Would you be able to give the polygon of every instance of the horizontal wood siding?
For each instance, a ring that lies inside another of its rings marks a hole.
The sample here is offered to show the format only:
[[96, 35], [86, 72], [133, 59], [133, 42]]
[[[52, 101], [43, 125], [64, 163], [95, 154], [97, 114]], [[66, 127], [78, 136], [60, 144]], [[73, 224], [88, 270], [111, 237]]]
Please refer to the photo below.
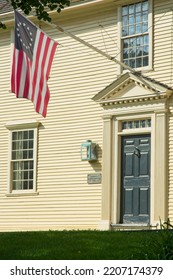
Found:
[[[109, 60], [66, 35], [55, 29], [50, 28], [42, 24], [41, 26], [50, 36], [59, 42], [53, 63], [49, 81], [49, 86], [51, 93], [51, 97], [48, 108], [48, 113], [45, 119], [34, 112], [34, 106], [29, 100], [21, 99], [16, 99], [15, 94], [9, 93], [10, 87], [11, 50], [11, 35], [10, 30], [0, 31], [0, 133], [1, 138], [0, 145], [0, 230], [68, 229], [88, 228], [97, 229], [101, 216], [101, 184], [87, 184], [87, 174], [102, 173], [102, 108], [92, 100], [92, 97], [116, 79], [118, 74], [117, 69], [117, 64]], [[34, 196], [24, 196], [10, 197], [6, 196], [8, 188], [8, 141], [9, 137], [8, 130], [4, 125], [9, 121], [27, 120], [36, 119], [41, 123], [38, 132], [37, 190], [39, 194]], [[114, 57], [119, 53], [117, 42], [117, 5], [123, 1], [102, 1], [96, 5], [72, 9], [54, 17], [54, 21], [77, 36]], [[163, 1], [154, 1], [153, 52], [153, 69], [144, 74], [173, 87], [173, 23], [172, 0]], [[172, 115], [173, 105], [169, 117], [169, 186], [168, 195], [169, 215], [173, 222], [173, 120]], [[98, 162], [90, 163], [81, 161], [80, 148], [81, 143], [89, 139], [98, 144], [99, 158]]]
[[[158, 0], [154, 2], [153, 9], [154, 13], [153, 20], [153, 70], [145, 74], [157, 80], [170, 86], [173, 86], [173, 13], [171, 10], [172, 4], [171, 0], [162, 1]], [[152, 26], [148, 27], [152, 29]]]
[[168, 170], [169, 174], [168, 185], [168, 216], [170, 220], [171, 223], [173, 223], [173, 116], [172, 118], [173, 112], [173, 98], [171, 98], [170, 103], [169, 121], [168, 130], [169, 128], [168, 143]]
[[[0, 230], [68, 229], [89, 228], [97, 228], [101, 217], [101, 184], [87, 184], [87, 174], [101, 173], [102, 161], [102, 108], [90, 99], [117, 77], [116, 71], [117, 65], [62, 33], [55, 30], [42, 26], [50, 36], [60, 42], [54, 59], [49, 82], [51, 97], [48, 108], [48, 113], [45, 119], [34, 112], [33, 104], [29, 100], [17, 99], [14, 94], [8, 92], [10, 88], [10, 32], [4, 34], [0, 33], [0, 97], [2, 110], [0, 112], [0, 132], [1, 136], [0, 149], [1, 154], [0, 169], [1, 186], [0, 191]], [[6, 196], [8, 185], [8, 131], [5, 125], [8, 121], [26, 120], [35, 118], [41, 122], [38, 134], [38, 147], [37, 186], [38, 196], [26, 196], [10, 197]], [[100, 12], [96, 10], [87, 14], [72, 12], [67, 21], [61, 17], [60, 22], [65, 28], [104, 51], [114, 55], [116, 50], [116, 9], [112, 11], [112, 6], [108, 4], [105, 10]], [[80, 144], [89, 139], [98, 144], [99, 158], [98, 162], [94, 163], [82, 162], [80, 152]], [[105, 26], [100, 28], [99, 24]]]
[[[154, 1], [154, 58], [154, 62], [153, 66], [154, 66], [153, 72], [149, 73], [149, 76], [151, 76], [157, 80], [166, 84], [172, 87], [173, 85], [173, 11], [171, 10], [172, 4], [172, 0], [162, 1]], [[173, 111], [173, 101], [171, 98], [170, 105], [170, 110], [168, 120], [168, 132], [169, 130], [168, 137], [168, 167], [167, 165], [169, 175], [168, 180], [168, 216], [172, 224], [173, 222], [173, 119], [172, 115]]]

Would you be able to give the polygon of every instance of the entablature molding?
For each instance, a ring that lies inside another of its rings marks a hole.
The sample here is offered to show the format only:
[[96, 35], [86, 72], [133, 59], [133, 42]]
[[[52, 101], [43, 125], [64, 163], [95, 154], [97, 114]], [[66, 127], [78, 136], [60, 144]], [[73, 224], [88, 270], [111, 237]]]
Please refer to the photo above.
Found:
[[166, 85], [152, 79], [148, 77], [141, 76], [138, 72], [138, 74], [127, 72], [119, 77], [119, 78], [105, 88], [93, 97], [92, 99], [104, 107], [111, 106], [131, 104], [145, 103], [152, 102], [150, 103], [161, 102], [166, 102], [170, 97], [173, 93], [173, 89]]

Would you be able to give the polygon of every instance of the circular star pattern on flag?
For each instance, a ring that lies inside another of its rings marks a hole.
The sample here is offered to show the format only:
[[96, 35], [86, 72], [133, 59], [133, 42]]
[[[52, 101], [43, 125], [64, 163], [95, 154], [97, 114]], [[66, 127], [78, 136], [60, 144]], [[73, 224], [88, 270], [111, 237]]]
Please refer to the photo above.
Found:
[[36, 26], [31, 22], [29, 21], [19, 13], [16, 10], [15, 19], [15, 48], [21, 51], [25, 52], [25, 53], [30, 60], [34, 59], [33, 58], [33, 55], [36, 38], [37, 30]]
[[31, 31], [29, 26], [25, 25], [27, 24], [25, 23], [18, 22], [17, 25], [16, 32], [17, 30], [17, 36], [20, 41], [22, 45], [22, 48], [26, 48], [24, 49], [28, 50], [33, 48], [33, 36], [32, 38], [33, 34], [32, 31]]

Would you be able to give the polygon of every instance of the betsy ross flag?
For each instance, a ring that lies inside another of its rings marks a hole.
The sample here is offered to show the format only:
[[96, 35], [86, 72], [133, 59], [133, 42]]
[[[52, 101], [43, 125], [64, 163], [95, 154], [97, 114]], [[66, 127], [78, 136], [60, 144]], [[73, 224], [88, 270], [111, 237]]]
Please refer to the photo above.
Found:
[[13, 57], [12, 65], [11, 82], [11, 91], [16, 94], [16, 97], [26, 98], [32, 101], [34, 105], [36, 112], [40, 113], [44, 117], [46, 117], [47, 110], [47, 106], [49, 101], [50, 96], [50, 92], [47, 84], [53, 59], [58, 43], [51, 39], [42, 31], [38, 28], [30, 21], [17, 11], [15, 11], [15, 37]]

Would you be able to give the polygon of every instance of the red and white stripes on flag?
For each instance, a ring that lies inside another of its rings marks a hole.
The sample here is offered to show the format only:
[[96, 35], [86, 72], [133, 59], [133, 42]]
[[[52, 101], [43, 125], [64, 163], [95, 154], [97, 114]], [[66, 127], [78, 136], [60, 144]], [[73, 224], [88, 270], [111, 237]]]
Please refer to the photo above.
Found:
[[33, 102], [36, 112], [40, 113], [44, 117], [46, 117], [47, 109], [48, 104], [50, 96], [50, 92], [47, 84], [53, 59], [58, 43], [51, 39], [42, 31], [38, 28], [30, 21], [17, 11], [15, 11], [15, 39], [13, 57], [12, 65], [11, 82], [11, 91], [16, 94], [16, 97], [26, 98], [31, 100]]

